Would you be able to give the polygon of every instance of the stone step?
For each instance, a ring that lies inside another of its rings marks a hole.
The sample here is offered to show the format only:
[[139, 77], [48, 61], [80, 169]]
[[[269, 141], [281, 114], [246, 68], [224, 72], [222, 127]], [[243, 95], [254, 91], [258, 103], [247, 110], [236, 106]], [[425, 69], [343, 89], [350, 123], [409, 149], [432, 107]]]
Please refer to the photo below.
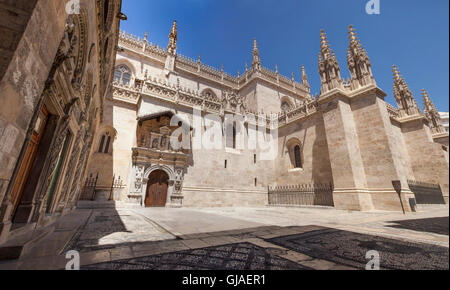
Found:
[[54, 224], [45, 227], [27, 231], [21, 234], [17, 234], [6, 243], [0, 246], [0, 261], [10, 260], [14, 260], [19, 259], [22, 253], [25, 248], [30, 249], [36, 244], [44, 238], [54, 232], [55, 228]]

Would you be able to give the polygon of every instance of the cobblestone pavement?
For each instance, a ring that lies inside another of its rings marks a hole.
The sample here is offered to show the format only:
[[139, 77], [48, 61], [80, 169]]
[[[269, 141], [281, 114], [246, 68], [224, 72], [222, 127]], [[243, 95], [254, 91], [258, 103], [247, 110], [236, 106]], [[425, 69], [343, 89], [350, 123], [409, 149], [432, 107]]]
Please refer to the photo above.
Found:
[[48, 233], [27, 243], [19, 260], [0, 262], [0, 269], [64, 269], [67, 262], [65, 255], [68, 250], [79, 250], [82, 269], [284, 269], [364, 269], [367, 262], [366, 255], [367, 250], [376, 250], [380, 252], [382, 267], [388, 269], [448, 269], [448, 207], [443, 206], [416, 213], [405, 215], [389, 212], [352, 212], [321, 208], [264, 208], [148, 209], [125, 207], [114, 209], [81, 209], [63, 217], [48, 229]]
[[84, 270], [140, 270], [144, 269], [149, 270], [247, 270], [306, 270], [311, 268], [298, 264], [287, 259], [281, 258], [276, 255], [277, 249], [267, 249], [248, 243], [239, 243], [220, 246], [197, 249], [193, 249], [182, 251], [144, 257], [122, 260], [96, 264], [83, 267]]
[[441, 270], [449, 268], [449, 248], [432, 245], [418, 243], [414, 243], [345, 231], [324, 228], [323, 230], [318, 230], [296, 235], [277, 237], [268, 241], [297, 252], [303, 253], [310, 256], [361, 269], [365, 269], [367, 262], [366, 253], [372, 250], [378, 251], [380, 258], [380, 269], [422, 270], [439, 269]]

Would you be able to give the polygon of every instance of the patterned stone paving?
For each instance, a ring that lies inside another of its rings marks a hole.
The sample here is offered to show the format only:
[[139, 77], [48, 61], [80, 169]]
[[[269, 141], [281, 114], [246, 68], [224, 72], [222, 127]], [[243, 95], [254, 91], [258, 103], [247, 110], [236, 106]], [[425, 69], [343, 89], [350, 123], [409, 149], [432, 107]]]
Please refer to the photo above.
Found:
[[380, 254], [380, 267], [383, 269], [400, 269], [405, 270], [412, 269], [416, 270], [421, 269], [449, 269], [449, 249], [444, 247], [403, 241], [333, 229], [324, 228], [322, 229], [300, 234], [278, 237], [267, 240], [268, 242], [317, 258], [360, 269], [364, 269], [367, 262], [366, 253], [371, 250], [377, 250]]
[[309, 268], [280, 257], [276, 255], [278, 249], [270, 249], [264, 248], [248, 243], [237, 243], [227, 245], [187, 250], [163, 254], [149, 256], [95, 264], [82, 267], [85, 270], [308, 270]]
[[410, 220], [403, 220], [390, 222], [393, 224], [388, 227], [401, 229], [405, 229], [422, 232], [438, 234], [443, 235], [449, 235], [449, 217], [439, 217], [435, 218], [418, 219]]

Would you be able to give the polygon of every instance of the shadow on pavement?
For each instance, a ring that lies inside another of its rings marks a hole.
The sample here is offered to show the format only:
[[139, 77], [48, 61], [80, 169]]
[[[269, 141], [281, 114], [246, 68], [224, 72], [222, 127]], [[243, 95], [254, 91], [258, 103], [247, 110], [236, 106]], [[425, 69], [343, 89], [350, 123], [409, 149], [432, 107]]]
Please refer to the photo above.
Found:
[[432, 233], [443, 235], [449, 235], [449, 217], [439, 217], [435, 218], [419, 219], [414, 220], [410, 220], [390, 221], [395, 225], [389, 225], [389, 227], [401, 229], [406, 229], [410, 230], [423, 232]]

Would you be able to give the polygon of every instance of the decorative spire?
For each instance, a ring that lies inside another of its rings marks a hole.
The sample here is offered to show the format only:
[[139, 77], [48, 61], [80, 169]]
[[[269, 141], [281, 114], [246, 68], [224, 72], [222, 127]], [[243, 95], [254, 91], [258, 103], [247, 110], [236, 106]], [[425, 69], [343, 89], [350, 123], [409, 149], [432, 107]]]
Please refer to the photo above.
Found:
[[259, 51], [256, 38], [254, 40], [253, 51], [252, 68], [256, 70], [260, 70], [261, 68], [261, 63]]
[[304, 86], [309, 88], [310, 87], [308, 78], [306, 72], [305, 66], [303, 64], [301, 68], [302, 83]]
[[335, 55], [330, 47], [324, 30], [320, 30], [320, 43], [321, 50], [319, 56], [319, 72], [322, 84], [321, 89], [321, 93], [324, 93], [335, 88], [342, 88], [342, 80], [340, 72], [340, 68]]
[[291, 76], [292, 82], [295, 82], [294, 73], [292, 72]]
[[321, 53], [325, 60], [327, 57], [327, 56], [331, 50], [329, 44], [324, 30], [323, 29], [320, 31]]
[[147, 41], [148, 37], [148, 31], [147, 29], [144, 36], [144, 40]]
[[445, 132], [445, 128], [443, 127], [441, 118], [439, 113], [430, 98], [426, 90], [422, 88], [422, 94], [424, 102], [424, 113], [425, 117], [429, 120], [432, 133], [443, 133]]
[[394, 84], [394, 96], [398, 105], [401, 116], [413, 115], [421, 113], [414, 98], [408, 86], [405, 81], [400, 74], [398, 68], [394, 64], [393, 68]]
[[376, 84], [372, 73], [370, 60], [365, 50], [362, 46], [356, 34], [355, 30], [351, 24], [348, 28], [349, 30], [349, 35], [348, 37], [350, 41], [349, 47], [347, 51], [347, 57], [348, 67], [350, 72], [351, 78], [351, 88], [354, 89], [371, 84]]
[[201, 63], [201, 55], [199, 53], [198, 58], [198, 63]]
[[176, 53], [177, 47], [177, 39], [178, 41], [177, 34], [177, 23], [176, 19], [173, 23], [169, 36], [169, 43], [167, 49], [167, 53], [173, 55], [177, 54]]
[[278, 70], [278, 66], [276, 63], [275, 68], [275, 73], [278, 74], [279, 73]]

